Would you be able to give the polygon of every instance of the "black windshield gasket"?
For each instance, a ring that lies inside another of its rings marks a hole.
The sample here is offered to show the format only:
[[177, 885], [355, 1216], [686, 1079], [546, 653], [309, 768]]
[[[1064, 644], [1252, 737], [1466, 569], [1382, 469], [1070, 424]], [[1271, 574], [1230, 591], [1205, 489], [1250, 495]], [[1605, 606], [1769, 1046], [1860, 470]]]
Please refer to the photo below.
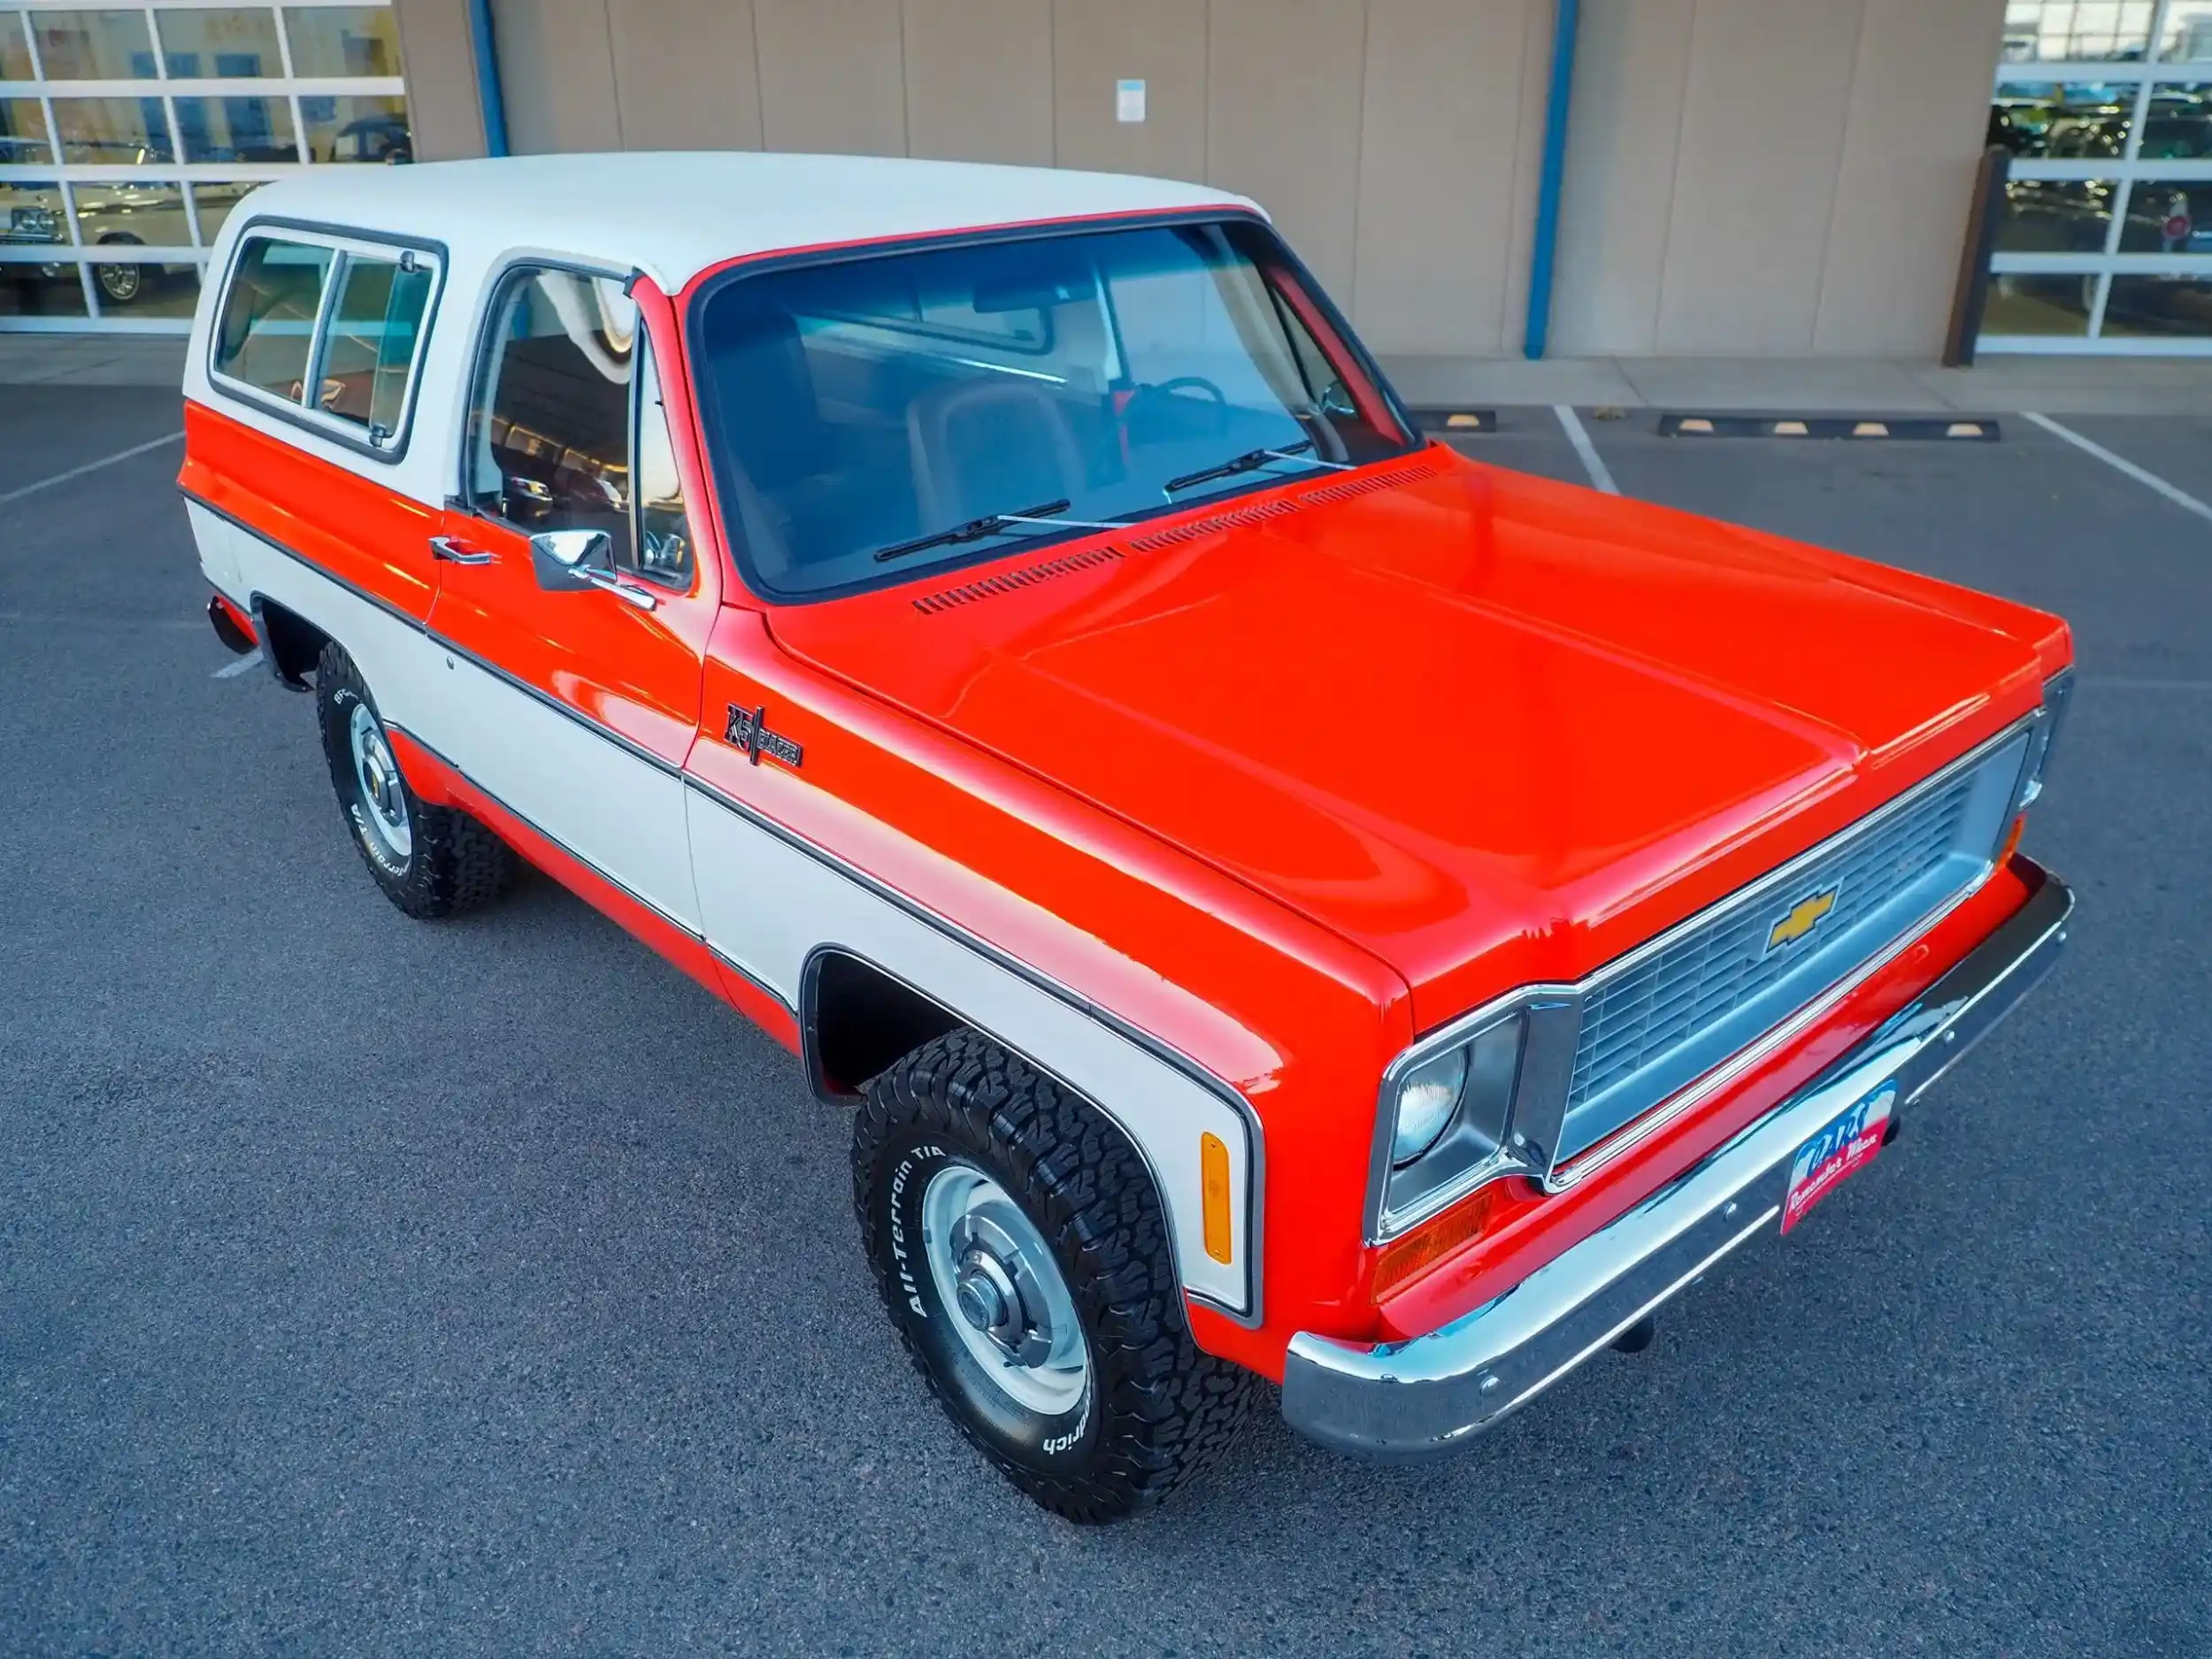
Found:
[[[1131, 212], [920, 235], [780, 254], [740, 257], [701, 281], [683, 311], [686, 367], [714, 522], [726, 552], [726, 567], [748, 595], [770, 606], [803, 606], [906, 585], [997, 560], [1021, 556], [1100, 531], [1070, 530], [1025, 538], [1016, 544], [984, 546], [964, 557], [910, 565], [887, 565], [871, 575], [833, 587], [788, 593], [762, 580], [753, 566], [738, 516], [727, 509], [721, 455], [726, 453], [701, 390], [704, 379], [694, 342], [704, 338], [705, 309], [724, 288], [751, 277], [798, 268], [833, 265], [910, 254], [1142, 229], [1230, 225], [1256, 229], [1272, 243], [1271, 256], [1295, 278], [1354, 364], [1373, 387], [1401, 434], [1401, 448], [1366, 465], [1380, 465], [1416, 451], [1426, 442], [1403, 403], [1333, 302], [1264, 215], [1253, 209], [1217, 204], [1208, 207]], [[1310, 474], [1289, 478], [1261, 472], [1217, 492], [1129, 516], [1128, 527], [1256, 491], [1298, 482]]]

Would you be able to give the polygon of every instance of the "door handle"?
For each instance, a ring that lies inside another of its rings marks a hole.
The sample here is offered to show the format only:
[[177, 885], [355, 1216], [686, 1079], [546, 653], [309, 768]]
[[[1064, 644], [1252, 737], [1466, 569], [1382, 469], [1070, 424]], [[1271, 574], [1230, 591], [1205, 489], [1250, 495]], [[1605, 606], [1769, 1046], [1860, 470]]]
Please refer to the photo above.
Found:
[[428, 545], [434, 560], [468, 565], [480, 565], [494, 563], [494, 555], [490, 551], [472, 548], [449, 536], [440, 535], [429, 537]]

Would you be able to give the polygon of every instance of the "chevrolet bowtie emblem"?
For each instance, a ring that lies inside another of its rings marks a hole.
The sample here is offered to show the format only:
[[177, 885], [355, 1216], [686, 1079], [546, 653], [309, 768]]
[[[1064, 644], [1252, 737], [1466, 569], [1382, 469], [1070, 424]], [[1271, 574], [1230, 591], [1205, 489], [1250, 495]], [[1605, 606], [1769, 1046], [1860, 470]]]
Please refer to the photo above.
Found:
[[1768, 933], [1765, 949], [1768, 954], [1809, 935], [1835, 906], [1839, 887], [1832, 887], [1799, 900], [1789, 910], [1772, 924]]
[[746, 752], [752, 764], [757, 765], [764, 753], [796, 770], [803, 763], [802, 745], [766, 728], [764, 722], [765, 706], [749, 710], [733, 703], [727, 707], [726, 742]]

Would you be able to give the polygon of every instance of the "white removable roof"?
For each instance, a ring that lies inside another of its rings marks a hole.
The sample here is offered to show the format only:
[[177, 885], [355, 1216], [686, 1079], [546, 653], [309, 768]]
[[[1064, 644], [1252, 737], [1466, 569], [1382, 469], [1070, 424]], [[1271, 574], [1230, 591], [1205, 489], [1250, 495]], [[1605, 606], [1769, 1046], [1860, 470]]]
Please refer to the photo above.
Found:
[[453, 247], [457, 266], [495, 260], [510, 250], [553, 250], [643, 271], [671, 294], [703, 269], [734, 257], [848, 242], [941, 234], [1005, 224], [1151, 211], [1252, 206], [1246, 198], [1194, 185], [1129, 176], [979, 164], [857, 157], [722, 152], [635, 152], [538, 156], [385, 167], [330, 168], [284, 178], [255, 193], [241, 218], [278, 216], [437, 240]]

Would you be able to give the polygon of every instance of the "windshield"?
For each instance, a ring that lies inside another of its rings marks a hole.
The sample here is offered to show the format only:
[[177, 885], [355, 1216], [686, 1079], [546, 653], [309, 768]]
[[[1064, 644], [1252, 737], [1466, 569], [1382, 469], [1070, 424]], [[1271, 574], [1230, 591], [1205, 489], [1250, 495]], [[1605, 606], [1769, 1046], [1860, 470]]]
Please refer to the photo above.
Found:
[[816, 597], [885, 583], [1281, 480], [1351, 466], [1403, 452], [1412, 442], [1365, 362], [1264, 226], [1240, 220], [1037, 236], [741, 274], [707, 292], [694, 339], [700, 406], [725, 506], [739, 521], [739, 556], [749, 581], [772, 597]]

